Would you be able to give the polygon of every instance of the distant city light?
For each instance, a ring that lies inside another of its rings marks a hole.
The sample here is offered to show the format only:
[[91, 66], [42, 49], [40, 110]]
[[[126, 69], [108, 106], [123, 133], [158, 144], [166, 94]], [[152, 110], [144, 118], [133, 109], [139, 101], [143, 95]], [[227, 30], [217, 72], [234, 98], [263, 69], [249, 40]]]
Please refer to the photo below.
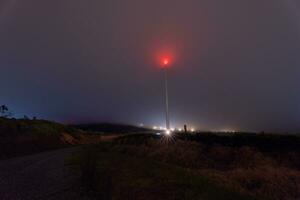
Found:
[[158, 129], [157, 126], [153, 126], [153, 129], [156, 130]]
[[193, 128], [191, 128], [191, 132], [194, 132], [196, 130]]
[[178, 131], [182, 132], [182, 128], [179, 128]]
[[216, 132], [220, 132], [231, 133], [236, 133], [237, 131], [236, 130], [228, 129], [223, 129]]

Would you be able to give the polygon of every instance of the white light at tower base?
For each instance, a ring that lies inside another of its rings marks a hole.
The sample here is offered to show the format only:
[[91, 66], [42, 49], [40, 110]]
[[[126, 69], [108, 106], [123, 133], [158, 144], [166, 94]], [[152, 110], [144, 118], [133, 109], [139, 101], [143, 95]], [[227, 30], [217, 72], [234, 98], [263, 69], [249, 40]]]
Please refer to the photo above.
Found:
[[170, 135], [171, 133], [171, 131], [169, 130], [167, 130], [165, 131], [166, 135]]

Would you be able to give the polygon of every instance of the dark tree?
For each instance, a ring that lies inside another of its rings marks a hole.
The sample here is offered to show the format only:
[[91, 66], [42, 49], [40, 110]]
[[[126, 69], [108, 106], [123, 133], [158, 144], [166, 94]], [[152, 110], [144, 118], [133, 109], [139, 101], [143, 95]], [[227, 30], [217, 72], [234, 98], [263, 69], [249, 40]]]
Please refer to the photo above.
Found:
[[0, 108], [0, 117], [6, 117], [4, 118], [12, 116], [12, 115], [11, 111], [10, 113], [8, 107], [5, 105], [1, 105]]

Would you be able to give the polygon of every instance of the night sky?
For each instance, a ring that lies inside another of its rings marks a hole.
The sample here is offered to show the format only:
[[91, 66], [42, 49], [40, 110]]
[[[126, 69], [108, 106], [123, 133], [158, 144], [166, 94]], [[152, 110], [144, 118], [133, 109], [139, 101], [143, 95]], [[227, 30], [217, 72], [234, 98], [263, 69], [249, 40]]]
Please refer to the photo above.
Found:
[[300, 2], [296, 0], [183, 0], [45, 0], [0, 0], [0, 104], [5, 104], [18, 116], [28, 115], [68, 123], [91, 122], [115, 122], [151, 125], [164, 125], [163, 75], [158, 62], [159, 55], [166, 53], [171, 54], [173, 59], [169, 74], [171, 125], [180, 127], [185, 123], [196, 128], [214, 130], [229, 129], [255, 131], [300, 131]]

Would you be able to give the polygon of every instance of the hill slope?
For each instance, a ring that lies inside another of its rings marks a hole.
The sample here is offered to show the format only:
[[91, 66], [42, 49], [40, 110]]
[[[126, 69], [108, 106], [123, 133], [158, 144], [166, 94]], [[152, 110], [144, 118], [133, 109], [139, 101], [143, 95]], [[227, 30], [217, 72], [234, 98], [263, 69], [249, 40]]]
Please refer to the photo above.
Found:
[[90, 143], [96, 141], [101, 138], [97, 135], [92, 135], [78, 129], [61, 124], [44, 120], [13, 119], [0, 118], [0, 159], [10, 158], [11, 157], [29, 154], [47, 150], [71, 146], [72, 145]]
[[83, 130], [88, 131], [96, 132], [115, 133], [121, 134], [128, 133], [148, 132], [152, 130], [143, 127], [139, 127], [131, 125], [118, 124], [106, 123], [93, 123], [91, 124], [85, 124], [73, 125], [73, 127]]

